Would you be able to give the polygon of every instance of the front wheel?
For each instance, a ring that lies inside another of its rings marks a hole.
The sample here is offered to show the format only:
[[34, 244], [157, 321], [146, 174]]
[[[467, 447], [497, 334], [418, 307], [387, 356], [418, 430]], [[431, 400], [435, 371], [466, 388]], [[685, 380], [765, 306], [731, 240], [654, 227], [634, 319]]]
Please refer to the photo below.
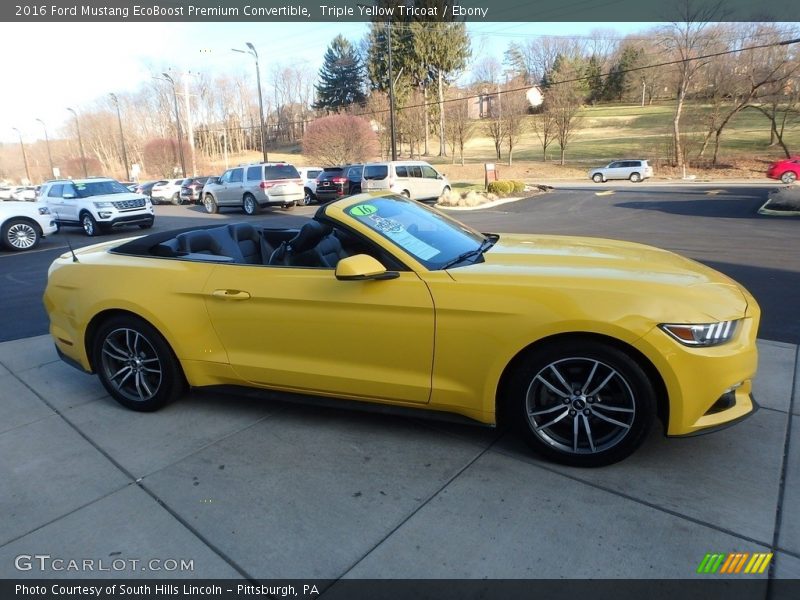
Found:
[[204, 198], [203, 204], [205, 209], [207, 213], [212, 214], [216, 214], [219, 209], [217, 203], [211, 194], [206, 194]]
[[184, 378], [178, 362], [166, 341], [150, 324], [136, 317], [124, 315], [107, 320], [99, 329], [93, 343], [93, 358], [94, 366], [104, 387], [115, 400], [129, 409], [147, 412], [157, 410], [178, 397], [185, 388]]
[[141, 223], [137, 226], [143, 230], [152, 228], [154, 224], [154, 221], [148, 221], [150, 222]]
[[39, 244], [41, 237], [41, 233], [38, 226], [24, 219], [13, 218], [7, 221], [2, 228], [2, 241], [4, 246], [11, 251], [20, 251], [33, 249]]
[[309, 188], [305, 188], [304, 191], [303, 205], [310, 205], [312, 204], [314, 200], [314, 196]]
[[93, 237], [99, 234], [99, 227], [96, 221], [93, 216], [89, 213], [84, 213], [81, 217], [81, 224], [86, 235], [90, 237]]
[[295, 205], [294, 201], [293, 203], [281, 205], [283, 206], [281, 208], [284, 210], [288, 210], [292, 209]]
[[783, 173], [780, 179], [784, 183], [788, 184], [792, 183], [797, 180], [797, 175], [795, 172], [791, 171], [786, 171], [788, 172]]
[[600, 183], [604, 182], [604, 180], [603, 175], [599, 173], [596, 173], [592, 176], [592, 180], [596, 183]]
[[174, 205], [180, 205], [181, 203], [180, 195], [176, 192], [171, 198], [171, 203]]
[[243, 199], [243, 209], [245, 213], [250, 216], [257, 214], [259, 206], [255, 199], [251, 194], [246, 194]]
[[605, 343], [584, 339], [572, 339], [532, 348], [523, 358], [521, 365], [509, 380], [507, 404], [514, 425], [526, 441], [535, 451], [556, 462], [578, 467], [596, 467], [611, 464], [627, 457], [642, 443], [651, 426], [656, 410], [656, 396], [653, 385], [639, 364], [623, 351]]

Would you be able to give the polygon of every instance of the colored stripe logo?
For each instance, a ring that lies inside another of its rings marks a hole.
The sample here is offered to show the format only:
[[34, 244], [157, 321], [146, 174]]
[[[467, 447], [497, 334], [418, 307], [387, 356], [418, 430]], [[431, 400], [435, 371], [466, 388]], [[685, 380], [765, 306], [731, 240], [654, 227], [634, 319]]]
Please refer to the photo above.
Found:
[[702, 574], [759, 574], [764, 573], [771, 561], [774, 553], [748, 553], [737, 552], [728, 554], [718, 553], [707, 553], [697, 568], [697, 573]]

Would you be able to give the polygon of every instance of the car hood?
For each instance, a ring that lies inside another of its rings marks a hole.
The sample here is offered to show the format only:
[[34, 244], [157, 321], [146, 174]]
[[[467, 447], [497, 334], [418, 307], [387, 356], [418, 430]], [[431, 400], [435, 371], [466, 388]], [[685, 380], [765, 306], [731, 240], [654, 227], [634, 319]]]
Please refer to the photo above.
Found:
[[131, 192], [127, 193], [119, 193], [98, 195], [82, 198], [87, 201], [98, 202], [118, 202], [135, 200], [146, 199], [144, 195]]
[[741, 287], [732, 279], [704, 265], [668, 251], [641, 244], [607, 239], [564, 236], [502, 234], [496, 244], [484, 255], [484, 262], [448, 270], [455, 281], [497, 280], [500, 275], [508, 282], [561, 285], [586, 288], [624, 290], [632, 292], [657, 293], [660, 298], [667, 299], [673, 292], [683, 300], [696, 301], [698, 308], [717, 318], [729, 318], [733, 315], [745, 315], [748, 299]]

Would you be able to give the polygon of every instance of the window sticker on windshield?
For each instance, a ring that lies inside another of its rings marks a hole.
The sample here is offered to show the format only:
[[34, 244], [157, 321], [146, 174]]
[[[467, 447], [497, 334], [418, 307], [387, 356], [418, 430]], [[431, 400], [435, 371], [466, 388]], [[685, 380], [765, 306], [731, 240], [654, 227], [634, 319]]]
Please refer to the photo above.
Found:
[[403, 228], [402, 224], [392, 219], [381, 217], [378, 215], [371, 215], [370, 220], [374, 223], [373, 227], [378, 230], [385, 233], [394, 233], [403, 231]]
[[349, 214], [356, 217], [363, 216], [367, 216], [377, 212], [378, 208], [373, 205], [369, 204], [363, 204], [352, 207], [348, 210]]
[[441, 252], [440, 251], [407, 232], [401, 228], [399, 231], [384, 231], [386, 236], [403, 249], [423, 260], [429, 260]]

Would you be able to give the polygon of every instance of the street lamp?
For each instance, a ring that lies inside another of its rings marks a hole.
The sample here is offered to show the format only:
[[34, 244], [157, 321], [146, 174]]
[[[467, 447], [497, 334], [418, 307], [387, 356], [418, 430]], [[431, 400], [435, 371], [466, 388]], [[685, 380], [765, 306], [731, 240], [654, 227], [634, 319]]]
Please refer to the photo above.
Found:
[[117, 112], [120, 136], [121, 139], [122, 153], [123, 160], [126, 172], [126, 181], [131, 181], [129, 166], [121, 118], [120, 108], [118, 98], [114, 93], [110, 93], [109, 96], [116, 107]]
[[168, 73], [164, 72], [162, 74], [164, 79], [170, 83], [172, 87], [175, 113], [179, 155], [181, 164], [182, 175], [185, 179], [186, 173], [185, 160], [182, 143], [182, 130], [180, 120], [176, 86], [175, 82], [171, 76]]
[[26, 174], [26, 178], [29, 185], [32, 181], [30, 175], [27, 158], [21, 132], [16, 128], [11, 128], [16, 131], [19, 137], [20, 145]]
[[36, 121], [40, 123], [43, 127], [45, 137], [48, 156], [51, 174], [51, 176], [55, 177], [55, 171], [53, 162], [52, 157], [48, 134], [46, 124], [41, 119], [37, 118]]
[[80, 150], [83, 169], [84, 177], [88, 178], [88, 173], [86, 160], [79, 123], [77, 112], [73, 109], [69, 107], [65, 109], [70, 112], [74, 115], [75, 119]]
[[256, 68], [260, 116], [260, 127], [261, 141], [264, 163], [268, 162], [268, 156], [266, 144], [266, 139], [264, 127], [265, 118], [264, 117], [263, 100], [260, 76], [259, 57], [253, 44], [249, 42], [245, 42], [250, 52], [234, 48], [231, 50], [238, 53], [249, 54], [254, 58]]

